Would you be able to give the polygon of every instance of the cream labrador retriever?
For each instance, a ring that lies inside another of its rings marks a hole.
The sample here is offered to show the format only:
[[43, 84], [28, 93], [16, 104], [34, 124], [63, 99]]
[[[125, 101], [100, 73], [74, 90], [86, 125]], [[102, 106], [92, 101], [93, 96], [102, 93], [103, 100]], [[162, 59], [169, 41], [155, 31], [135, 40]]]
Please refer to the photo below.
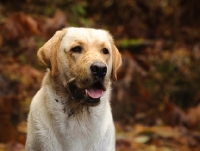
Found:
[[28, 130], [26, 144], [26, 150], [29, 151], [115, 151], [115, 130], [112, 117], [110, 103], [111, 81], [116, 81], [116, 72], [121, 63], [121, 57], [117, 49], [114, 44], [113, 40], [109, 33], [103, 30], [99, 30], [90, 28], [76, 28], [70, 27], [57, 32], [54, 36], [40, 48], [37, 55], [40, 61], [48, 68], [49, 68], [43, 80], [41, 88], [34, 97], [31, 104], [28, 119]]

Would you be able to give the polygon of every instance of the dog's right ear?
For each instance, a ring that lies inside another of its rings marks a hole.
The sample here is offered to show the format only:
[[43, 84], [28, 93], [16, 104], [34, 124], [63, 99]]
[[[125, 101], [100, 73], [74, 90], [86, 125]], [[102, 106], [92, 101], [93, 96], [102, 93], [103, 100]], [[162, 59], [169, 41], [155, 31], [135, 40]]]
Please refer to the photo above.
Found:
[[37, 55], [39, 59], [46, 67], [50, 69], [51, 73], [52, 78], [53, 77], [56, 77], [58, 74], [58, 65], [57, 60], [58, 52], [60, 48], [60, 43], [64, 34], [66, 33], [66, 30], [61, 30], [63, 31], [58, 31], [54, 34], [52, 38], [50, 39], [38, 50]]

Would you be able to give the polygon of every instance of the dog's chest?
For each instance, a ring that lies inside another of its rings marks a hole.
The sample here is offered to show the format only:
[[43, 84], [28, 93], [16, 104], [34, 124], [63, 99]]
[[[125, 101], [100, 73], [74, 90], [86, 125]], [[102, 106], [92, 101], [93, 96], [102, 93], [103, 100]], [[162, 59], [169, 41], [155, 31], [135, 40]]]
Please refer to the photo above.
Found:
[[77, 117], [76, 115], [72, 117], [67, 118], [67, 120], [60, 123], [58, 128], [59, 132], [58, 134], [59, 134], [58, 138], [60, 142], [62, 145], [63, 151], [65, 147], [66, 148], [73, 150], [80, 150], [78, 151], [85, 150], [90, 150], [96, 146], [98, 146], [99, 142], [99, 141], [103, 140], [101, 139], [103, 134], [104, 133], [100, 127], [101, 123], [97, 122], [95, 118], [87, 113], [85, 113]]

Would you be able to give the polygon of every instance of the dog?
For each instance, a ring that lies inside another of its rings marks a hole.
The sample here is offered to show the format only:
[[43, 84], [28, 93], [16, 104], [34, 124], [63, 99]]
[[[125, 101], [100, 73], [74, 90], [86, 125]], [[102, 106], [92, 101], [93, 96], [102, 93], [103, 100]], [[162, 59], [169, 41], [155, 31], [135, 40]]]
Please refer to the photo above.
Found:
[[70, 27], [56, 32], [51, 39], [44, 44], [38, 51], [37, 55], [40, 61], [48, 68], [45, 76], [44, 76], [41, 88], [32, 99], [28, 116], [27, 129], [27, 138], [25, 147], [27, 151], [115, 151], [115, 130], [112, 116], [110, 103], [111, 87], [111, 83], [117, 80], [117, 71], [122, 62], [120, 54], [114, 43], [112, 36], [107, 31], [99, 29]]

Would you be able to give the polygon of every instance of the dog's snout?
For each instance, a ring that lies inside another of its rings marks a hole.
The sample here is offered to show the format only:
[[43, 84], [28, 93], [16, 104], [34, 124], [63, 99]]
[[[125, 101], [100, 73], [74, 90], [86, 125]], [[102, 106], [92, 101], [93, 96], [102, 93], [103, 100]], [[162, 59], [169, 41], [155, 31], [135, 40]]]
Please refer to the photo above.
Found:
[[102, 78], [106, 75], [107, 71], [107, 68], [105, 64], [101, 62], [95, 62], [97, 63], [93, 63], [90, 67], [90, 69], [92, 73], [95, 77]]

